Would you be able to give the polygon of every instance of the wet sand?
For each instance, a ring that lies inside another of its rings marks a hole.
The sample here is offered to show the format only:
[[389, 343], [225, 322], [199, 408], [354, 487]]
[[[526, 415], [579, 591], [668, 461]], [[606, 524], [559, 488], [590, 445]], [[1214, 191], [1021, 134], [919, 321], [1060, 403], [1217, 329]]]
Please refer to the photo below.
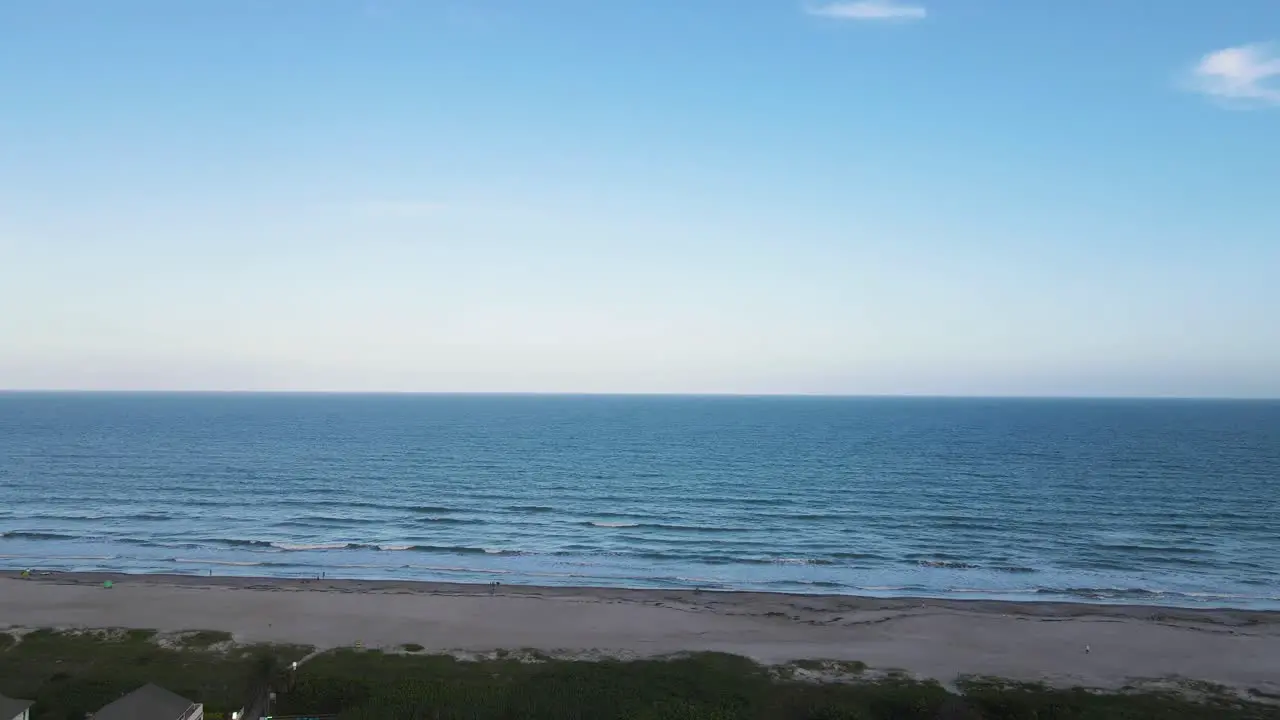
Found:
[[299, 642], [321, 648], [356, 645], [392, 648], [413, 642], [435, 651], [482, 651], [525, 648], [579, 657], [644, 657], [688, 651], [721, 651], [776, 664], [799, 659], [859, 660], [877, 669], [899, 669], [947, 683], [966, 673], [1113, 689], [1139, 681], [1178, 678], [1280, 694], [1280, 612], [974, 600], [891, 599], [761, 593], [469, 585], [422, 582], [282, 579], [74, 573], [41, 574], [26, 580], [8, 571], [0, 574], [0, 628], [145, 628], [171, 632], [196, 629], [229, 631], [241, 642]]

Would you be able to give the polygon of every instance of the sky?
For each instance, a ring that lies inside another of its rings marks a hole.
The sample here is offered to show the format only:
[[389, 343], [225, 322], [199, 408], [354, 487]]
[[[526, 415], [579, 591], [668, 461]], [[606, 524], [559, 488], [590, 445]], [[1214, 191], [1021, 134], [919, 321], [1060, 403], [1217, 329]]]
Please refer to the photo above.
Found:
[[0, 0], [0, 389], [82, 389], [1280, 397], [1280, 3], [1275, 0], [876, 0], [864, 2], [761, 0]]

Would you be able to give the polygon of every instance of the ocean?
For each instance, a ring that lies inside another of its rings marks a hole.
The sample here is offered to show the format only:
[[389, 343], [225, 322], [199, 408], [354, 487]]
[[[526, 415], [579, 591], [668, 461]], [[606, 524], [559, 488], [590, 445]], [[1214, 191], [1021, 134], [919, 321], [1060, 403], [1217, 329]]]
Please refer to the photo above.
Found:
[[724, 589], [869, 595], [1136, 603], [1280, 609], [1280, 402], [1141, 400], [919, 399], [761, 397], [0, 393], [0, 567], [11, 569], [418, 580], [515, 584]]

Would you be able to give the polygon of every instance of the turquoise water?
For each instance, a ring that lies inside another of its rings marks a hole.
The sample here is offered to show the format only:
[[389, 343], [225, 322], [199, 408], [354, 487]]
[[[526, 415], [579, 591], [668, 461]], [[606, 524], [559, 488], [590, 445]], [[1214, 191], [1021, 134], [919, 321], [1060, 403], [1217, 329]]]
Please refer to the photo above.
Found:
[[477, 582], [774, 590], [800, 592], [1039, 599], [1280, 608], [1280, 402], [651, 397], [88, 394], [0, 394], [0, 566], [11, 568], [416, 579]]

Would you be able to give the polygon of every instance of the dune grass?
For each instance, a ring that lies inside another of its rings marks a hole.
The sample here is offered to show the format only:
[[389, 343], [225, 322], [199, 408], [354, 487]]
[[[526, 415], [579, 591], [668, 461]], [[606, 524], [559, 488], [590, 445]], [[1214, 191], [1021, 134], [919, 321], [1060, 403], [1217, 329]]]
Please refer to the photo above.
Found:
[[1173, 694], [1102, 694], [980, 679], [967, 680], [960, 695], [935, 683], [875, 674], [860, 663], [802, 662], [791, 668], [836, 673], [853, 682], [804, 682], [786, 668], [765, 668], [739, 656], [700, 654], [671, 660], [622, 661], [522, 660], [509, 657], [465, 663], [450, 657], [344, 650], [319, 656], [301, 669], [294, 688], [282, 696], [279, 714], [332, 713], [345, 720], [552, 718], [660, 720], [1050, 720], [1168, 720], [1172, 719], [1257, 720], [1280, 717], [1280, 708], [1214, 696], [1197, 703]]
[[186, 697], [203, 702], [211, 716], [242, 707], [252, 688], [261, 682], [265, 668], [301, 658], [309, 649], [289, 646], [239, 646], [220, 652], [208, 648], [226, 634], [187, 633], [161, 643], [153, 630], [64, 632], [41, 630], [25, 634], [18, 642], [11, 635], [0, 633], [0, 662], [0, 695], [35, 700], [32, 720], [83, 720], [88, 713], [151, 681]]
[[[461, 661], [451, 656], [424, 654], [420, 646], [409, 644], [390, 653], [345, 649], [322, 654], [304, 665], [290, 684], [287, 671], [273, 674], [280, 699], [274, 714], [333, 714], [344, 720], [567, 720], [1024, 720], [1263, 720], [1280, 718], [1280, 706], [1243, 702], [1207, 684], [1190, 687], [1197, 700], [1170, 693], [1097, 694], [1081, 690], [1060, 690], [987, 678], [971, 678], [960, 683], [959, 692], [850, 661], [814, 660], [781, 667], [763, 667], [745, 658], [720, 654], [698, 654], [673, 659], [628, 661], [581, 661], [553, 658], [531, 651], [499, 652], [481, 661]], [[161, 636], [150, 630], [72, 632], [36, 631], [19, 639], [0, 632], [0, 694], [36, 700], [32, 720], [75, 720], [149, 681], [205, 704], [208, 718], [219, 718], [242, 706], [273, 668], [283, 668], [309, 651], [307, 647], [234, 645], [227, 634], [207, 631]]]

